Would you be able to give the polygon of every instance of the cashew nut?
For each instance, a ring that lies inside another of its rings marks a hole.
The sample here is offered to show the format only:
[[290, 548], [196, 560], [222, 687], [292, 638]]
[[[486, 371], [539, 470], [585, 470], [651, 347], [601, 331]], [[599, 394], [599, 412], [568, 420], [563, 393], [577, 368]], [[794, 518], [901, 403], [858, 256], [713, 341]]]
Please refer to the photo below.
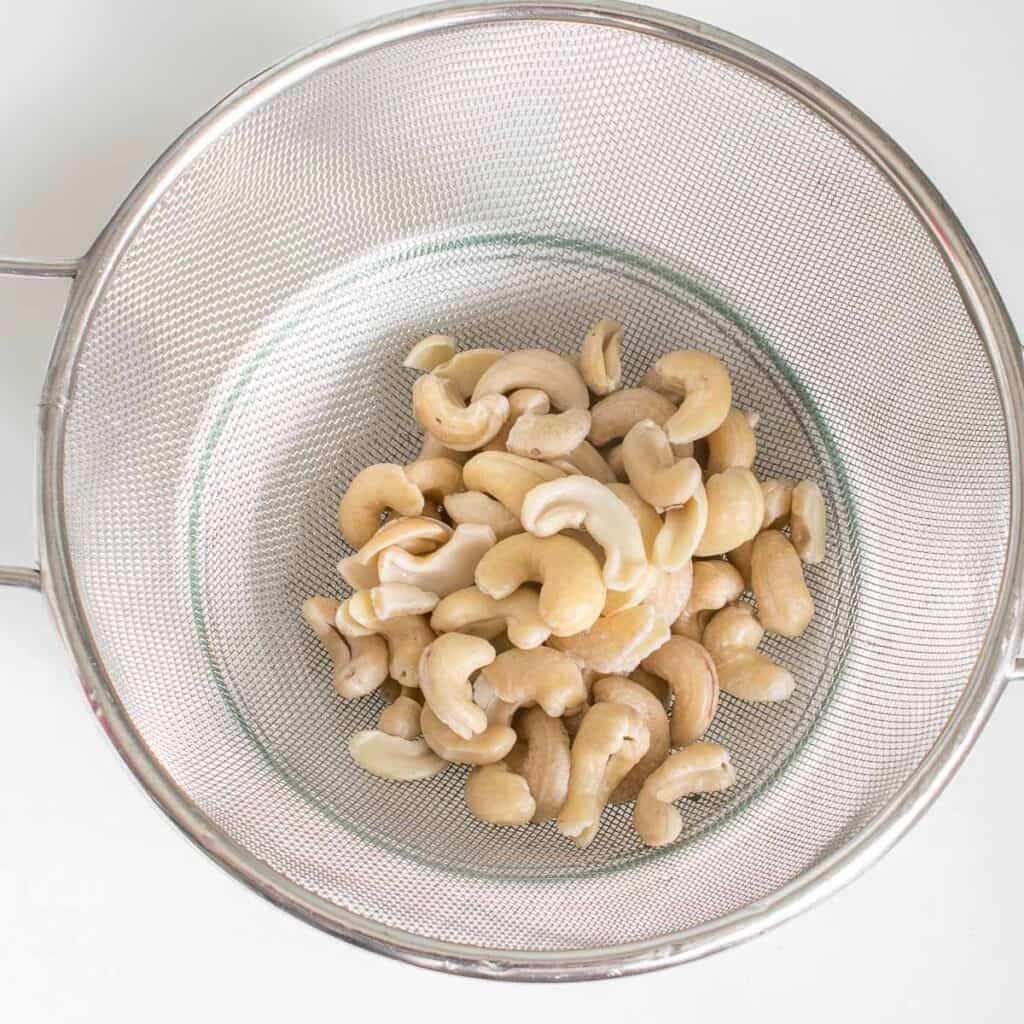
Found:
[[383, 710], [378, 720], [378, 730], [394, 736], [410, 740], [417, 738], [420, 734], [421, 702], [409, 695], [418, 691], [406, 688], [408, 692], [403, 692]]
[[424, 516], [393, 519], [380, 527], [370, 540], [353, 555], [341, 560], [337, 567], [340, 574], [350, 586], [357, 590], [372, 588], [380, 583], [377, 566], [377, 556], [388, 547], [397, 546], [413, 554], [423, 554], [434, 550], [451, 536], [452, 530], [448, 525]]
[[801, 561], [793, 545], [782, 533], [774, 530], [763, 531], [754, 541], [751, 566], [752, 585], [760, 620], [765, 630], [789, 637], [796, 637], [803, 633], [814, 614], [814, 603], [804, 580]]
[[770, 479], [761, 482], [765, 510], [761, 528], [768, 529], [784, 525], [789, 522], [791, 511], [792, 496], [795, 485], [794, 481], [783, 479]]
[[520, 707], [537, 704], [551, 717], [558, 718], [587, 700], [587, 691], [579, 666], [570, 656], [547, 647], [539, 647], [529, 650], [511, 650], [497, 656], [491, 664], [481, 670], [479, 679], [485, 680], [497, 699], [514, 710]]
[[511, 769], [526, 779], [536, 805], [532, 820], [536, 822], [547, 822], [557, 815], [565, 801], [570, 773], [570, 748], [569, 737], [563, 722], [546, 714], [540, 707], [534, 706], [520, 711], [514, 722], [521, 742], [516, 744], [505, 759]]
[[333, 664], [332, 682], [339, 695], [347, 699], [362, 697], [376, 689], [386, 680], [388, 671], [387, 646], [380, 637], [367, 637], [351, 638], [348, 644], [333, 624], [340, 603], [333, 598], [318, 596], [309, 598], [303, 603], [302, 616], [332, 658]]
[[434, 633], [430, 630], [424, 615], [408, 615], [386, 620], [379, 619], [374, 612], [369, 592], [363, 590], [340, 604], [335, 619], [335, 624], [338, 631], [351, 640], [354, 650], [360, 638], [380, 634], [386, 639], [389, 656], [388, 670], [391, 676], [402, 685], [413, 687], [419, 686], [419, 663], [422, 652], [434, 640]]
[[484, 710], [474, 704], [470, 676], [484, 666], [494, 661], [495, 653], [493, 646], [482, 638], [458, 633], [448, 633], [436, 638], [423, 652], [419, 666], [419, 682], [426, 704], [442, 722], [464, 740], [481, 733], [489, 727]]
[[428, 592], [409, 584], [393, 582], [386, 582], [372, 588], [368, 591], [374, 616], [379, 620], [384, 621], [401, 616], [425, 614], [433, 610], [439, 599], [437, 594]]
[[570, 775], [566, 800], [557, 818], [557, 829], [584, 849], [591, 842], [598, 829], [604, 807], [610, 795], [648, 749], [649, 737], [643, 719], [632, 708], [616, 703], [597, 703], [587, 711], [570, 750]]
[[488, 451], [479, 453], [468, 461], [463, 470], [463, 478], [466, 489], [480, 491], [497, 499], [515, 516], [519, 518], [523, 501], [527, 493], [539, 484], [561, 478], [564, 474], [561, 470], [547, 463], [503, 452]]
[[456, 349], [456, 339], [448, 335], [434, 334], [425, 337], [413, 345], [402, 363], [403, 367], [414, 369], [424, 372], [429, 372], [453, 357]]
[[751, 575], [751, 566], [753, 546], [753, 540], [748, 540], [726, 554], [728, 561], [742, 576], [745, 588], [750, 591], [752, 586]]
[[693, 564], [687, 561], [682, 569], [672, 573], [656, 570], [656, 582], [642, 603], [652, 608], [656, 615], [671, 626], [684, 613], [691, 593], [693, 576]]
[[817, 484], [811, 481], [802, 481], [793, 489], [790, 522], [792, 543], [802, 561], [809, 564], [818, 564], [824, 559], [826, 551], [826, 508], [822, 493]]
[[642, 841], [650, 846], [662, 846], [674, 841], [681, 833], [683, 821], [673, 802], [685, 796], [701, 793], [718, 792], [733, 786], [736, 776], [727, 751], [716, 743], [700, 741], [670, 755], [659, 768], [649, 776], [638, 797], [634, 810], [634, 824]]
[[433, 458], [448, 458], [462, 466], [469, 457], [469, 452], [458, 452], [441, 443], [438, 439], [429, 434], [424, 434], [420, 450], [415, 461], [426, 461]]
[[501, 350], [490, 348], [478, 348], [463, 351], [438, 366], [432, 371], [435, 375], [450, 381], [464, 401], [468, 402], [478, 381], [490, 366], [507, 354]]
[[714, 661], [721, 689], [740, 699], [756, 702], [775, 702], [787, 699], [796, 687], [793, 675], [756, 649], [765, 633], [749, 606], [740, 604], [726, 607], [714, 615], [705, 628], [702, 643]]
[[591, 411], [591, 426], [588, 440], [594, 445], [599, 447], [624, 437], [636, 423], [648, 418], [661, 427], [676, 411], [676, 405], [672, 400], [648, 388], [642, 387], [626, 389], [614, 392], [596, 402]]
[[442, 722], [426, 703], [421, 710], [420, 725], [424, 739], [430, 748], [447, 761], [454, 763], [477, 765], [495, 763], [508, 755], [516, 741], [516, 734], [510, 726], [498, 724], [491, 725], [482, 732], [467, 739], [461, 737]]
[[379, 530], [381, 514], [387, 509], [393, 509], [401, 516], [419, 516], [424, 506], [424, 497], [418, 487], [409, 480], [401, 466], [383, 463], [366, 467], [353, 479], [338, 506], [338, 527], [345, 541], [353, 548], [361, 548]]
[[496, 435], [510, 414], [509, 400], [502, 395], [489, 395], [474, 401], [467, 407], [452, 383], [435, 374], [425, 374], [417, 379], [412, 388], [413, 414], [423, 432], [433, 435], [445, 445], [459, 451], [468, 451], [482, 447]]
[[673, 747], [689, 743], [705, 734], [717, 712], [719, 701], [719, 681], [715, 663], [706, 649], [697, 642], [682, 636], [674, 636], [644, 661], [643, 668], [666, 680], [675, 696], [671, 719], [671, 738]]
[[428, 592], [443, 596], [472, 584], [476, 567], [482, 557], [496, 542], [495, 534], [489, 527], [476, 524], [465, 524], [457, 526], [449, 540], [435, 551], [427, 555], [417, 556], [394, 546], [380, 554], [378, 561], [378, 573], [382, 582], [408, 583]]
[[563, 458], [552, 460], [552, 464], [568, 474], [577, 473], [590, 477], [603, 483], [614, 483], [617, 478], [599, 451], [588, 442], [584, 440]]
[[683, 507], [669, 510], [665, 513], [665, 519], [654, 546], [653, 557], [654, 564], [665, 571], [676, 571], [692, 558], [701, 544], [708, 524], [709, 508], [706, 487], [699, 483], [693, 495]]
[[646, 689], [657, 698], [664, 708], [668, 711], [672, 696], [672, 690], [664, 679], [642, 668], [637, 668], [630, 674], [629, 678]]
[[607, 616], [634, 606], [646, 600], [657, 586], [662, 572], [651, 564], [655, 541], [662, 524], [658, 514], [630, 485], [614, 482], [606, 485], [629, 509], [638, 523], [648, 563], [648, 567], [635, 585], [627, 590], [608, 590], [602, 614]]
[[673, 621], [672, 632], [699, 641], [704, 627], [711, 613], [738, 599], [745, 589], [745, 582], [740, 572], [732, 564], [716, 559], [705, 561], [697, 561], [693, 566], [693, 583], [689, 599], [684, 612]]
[[666, 642], [670, 636], [669, 625], [651, 607], [640, 605], [598, 619], [589, 630], [565, 637], [553, 636], [549, 642], [552, 647], [578, 657], [586, 665], [602, 673], [617, 674], [629, 674], [650, 654]]
[[535, 388], [546, 392], [553, 406], [560, 411], [589, 408], [589, 395], [580, 373], [568, 362], [556, 353], [541, 349], [525, 349], [506, 354], [485, 371], [474, 387], [472, 397], [474, 402], [489, 396], [504, 395], [519, 388]]
[[582, 345], [579, 356], [579, 370], [587, 386], [595, 395], [604, 396], [618, 389], [621, 385], [622, 377], [621, 354], [623, 334], [623, 328], [616, 320], [602, 319], [592, 326]]
[[674, 443], [684, 443], [706, 437], [721, 425], [730, 410], [732, 395], [731, 381], [727, 370], [722, 362], [712, 354], [698, 350], [675, 350], [659, 359], [654, 368], [661, 387], [684, 398], [678, 409], [664, 424], [669, 440]]
[[669, 718], [660, 700], [639, 683], [617, 675], [602, 677], [594, 684], [593, 693], [595, 701], [629, 706], [638, 714], [647, 728], [649, 739], [648, 749], [611, 794], [610, 801], [614, 803], [628, 802], [635, 799], [647, 777], [665, 760], [669, 753]]
[[721, 425], [707, 436], [708, 456], [706, 471], [708, 475], [715, 475], [733, 467], [752, 468], [756, 454], [756, 441], [750, 414], [737, 409], [731, 409]]
[[499, 600], [507, 597], [525, 582], [539, 582], [541, 587], [538, 609], [543, 620], [556, 636], [570, 636], [587, 629], [596, 621], [604, 604], [606, 591], [597, 559], [579, 542], [564, 536], [541, 538], [526, 534], [520, 534], [498, 542], [478, 563], [476, 573], [476, 585], [484, 593]]
[[442, 503], [445, 497], [455, 492], [462, 491], [462, 464], [444, 456], [427, 459], [420, 459], [405, 467], [406, 477], [419, 488], [425, 498], [429, 498], [436, 504]]
[[520, 587], [502, 599], [496, 599], [484, 593], [474, 585], [449, 594], [438, 603], [431, 618], [431, 627], [438, 633], [463, 632], [491, 639], [507, 629], [510, 641], [518, 648], [528, 649], [537, 648], [549, 638], [551, 631], [541, 616], [539, 609], [540, 595], [529, 587]]
[[465, 796], [467, 807], [474, 816], [483, 821], [499, 825], [521, 825], [530, 821], [535, 813], [536, 805], [527, 781], [522, 775], [512, 772], [504, 761], [472, 768], [466, 783]]
[[616, 479], [622, 482], [628, 482], [628, 477], [626, 472], [622, 450], [623, 446], [620, 442], [608, 449], [605, 459]]
[[623, 461], [630, 483], [641, 497], [659, 512], [684, 506], [694, 494], [702, 481], [701, 468], [694, 458], [684, 458], [677, 461], [663, 429], [651, 420], [642, 420], [630, 429], [622, 444]]
[[464, 491], [448, 495], [444, 500], [444, 509], [455, 524], [473, 523], [488, 526], [493, 530], [498, 540], [523, 531], [519, 520], [498, 501], [479, 491]]
[[510, 409], [509, 415], [502, 427], [490, 442], [484, 446], [484, 450], [491, 451], [506, 451], [508, 438], [513, 427], [523, 415], [530, 414], [542, 415], [550, 412], [550, 401], [545, 391], [529, 388], [513, 391], [508, 397]]
[[434, 754], [423, 740], [397, 737], [378, 730], [362, 730], [354, 734], [349, 741], [349, 751], [354, 761], [366, 771], [381, 778], [396, 781], [412, 781], [432, 777], [447, 768], [448, 762]]
[[525, 529], [539, 537], [549, 537], [563, 529], [583, 526], [598, 542], [606, 552], [603, 573], [605, 584], [612, 589], [624, 590], [636, 585], [648, 564], [638, 523], [626, 505], [609, 488], [588, 477], [574, 476], [540, 484], [529, 492], [522, 503], [520, 517]]
[[570, 409], [563, 412], [554, 414], [540, 414], [526, 413], [519, 417], [508, 434], [506, 445], [508, 451], [526, 457], [544, 459], [567, 458], [586, 438], [590, 425], [590, 414], [588, 410]]
[[707, 525], [694, 554], [701, 557], [724, 554], [755, 536], [760, 531], [764, 515], [764, 500], [760, 485], [749, 469], [733, 468], [710, 477], [705, 484], [707, 500]]

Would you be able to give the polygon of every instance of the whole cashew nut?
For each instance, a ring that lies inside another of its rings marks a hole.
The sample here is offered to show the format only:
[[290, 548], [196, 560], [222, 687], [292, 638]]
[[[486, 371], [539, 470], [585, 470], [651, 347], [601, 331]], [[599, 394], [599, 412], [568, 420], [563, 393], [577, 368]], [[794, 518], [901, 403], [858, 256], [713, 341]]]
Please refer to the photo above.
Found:
[[353, 479], [338, 506], [338, 527], [345, 541], [353, 548], [360, 548], [370, 540], [380, 527], [380, 516], [387, 509], [393, 509], [401, 516], [419, 516], [424, 506], [424, 497], [418, 487], [409, 480], [401, 466], [390, 464], [375, 464], [365, 468]]
[[354, 761], [365, 770], [378, 777], [394, 781], [413, 781], [435, 776], [447, 767], [448, 762], [434, 754], [423, 740], [397, 737], [378, 730], [362, 730], [354, 734], [349, 741], [349, 751]]
[[521, 741], [509, 753], [506, 759], [511, 769], [525, 778], [536, 805], [532, 820], [536, 822], [545, 822], [555, 818], [563, 805], [567, 794], [570, 770], [570, 742], [565, 726], [560, 719], [548, 716], [540, 707], [534, 706], [520, 711], [515, 720], [515, 727]]
[[740, 699], [756, 702], [776, 702], [788, 699], [795, 687], [795, 681], [792, 675], [756, 649], [765, 632], [756, 619], [751, 608], [743, 604], [726, 607], [713, 616], [704, 630], [703, 645], [714, 660], [721, 689]]
[[388, 672], [387, 645], [381, 638], [376, 636], [353, 638], [347, 643], [333, 624], [340, 603], [332, 598], [318, 596], [309, 598], [303, 603], [302, 616], [332, 658], [333, 665], [332, 682], [339, 695], [347, 699], [362, 697], [376, 689], [386, 680]]
[[498, 540], [522, 531], [522, 527], [517, 517], [510, 512], [498, 501], [479, 491], [463, 491], [448, 495], [444, 500], [444, 509], [455, 524], [476, 524], [488, 526], [493, 530]]
[[506, 630], [511, 641], [517, 648], [530, 649], [538, 647], [549, 638], [551, 631], [539, 612], [540, 594], [527, 587], [520, 587], [504, 598], [496, 599], [484, 593], [474, 585], [448, 594], [435, 606], [430, 625], [437, 633], [464, 632], [490, 639]]
[[424, 372], [429, 372], [449, 360], [455, 355], [456, 345], [456, 339], [448, 335], [434, 334], [423, 338], [414, 344], [403, 361], [403, 367], [414, 369]]
[[641, 387], [624, 389], [612, 393], [598, 401], [591, 410], [591, 427], [588, 440], [598, 447], [623, 438], [636, 423], [649, 419], [661, 427], [676, 411], [676, 403], [648, 388]]
[[476, 671], [495, 660], [494, 646], [481, 638], [459, 633], [448, 633], [436, 638], [422, 653], [419, 668], [419, 680], [426, 704], [440, 720], [461, 738], [468, 739], [485, 731], [488, 726], [487, 718], [483, 710], [474, 703], [470, 678]]
[[630, 483], [641, 497], [660, 512], [684, 506], [693, 496], [702, 481], [701, 469], [695, 458], [676, 459], [664, 430], [652, 420], [642, 420], [630, 429], [622, 444], [623, 461]]
[[526, 413], [519, 417], [508, 433], [506, 445], [508, 451], [521, 456], [542, 460], [568, 457], [585, 439], [590, 427], [590, 414], [588, 410], [570, 409], [560, 413], [550, 414]]
[[756, 454], [756, 440], [750, 414], [737, 409], [731, 409], [721, 424], [707, 436], [708, 456], [706, 471], [708, 475], [715, 475], [733, 467], [752, 468]]
[[604, 396], [621, 387], [622, 377], [621, 355], [623, 335], [622, 325], [612, 319], [601, 319], [593, 325], [584, 340], [579, 355], [579, 369], [586, 385], [595, 395]]
[[463, 470], [464, 483], [468, 490], [481, 491], [497, 499], [515, 516], [519, 518], [523, 501], [527, 493], [539, 484], [561, 478], [564, 474], [561, 470], [547, 463], [503, 452], [489, 451], [479, 453], [467, 462]]
[[666, 680], [675, 695], [671, 719], [671, 738], [673, 746], [682, 746], [703, 736], [713, 721], [719, 705], [719, 680], [715, 664], [709, 653], [699, 643], [682, 636], [674, 636], [644, 661], [643, 668]]
[[730, 409], [732, 397], [731, 381], [727, 370], [722, 362], [712, 354], [698, 350], [675, 350], [659, 359], [654, 369], [661, 386], [672, 393], [683, 396], [682, 404], [664, 424], [666, 433], [671, 442], [680, 444], [707, 437], [723, 423]]
[[431, 434], [447, 446], [458, 451], [469, 451], [482, 447], [496, 435], [510, 414], [509, 401], [502, 395], [489, 395], [466, 405], [452, 383], [435, 374], [425, 374], [417, 379], [412, 388], [413, 414], [423, 432]]
[[794, 547], [782, 533], [769, 529], [758, 535], [753, 544], [751, 574], [754, 597], [757, 602], [759, 618], [764, 629], [789, 638], [803, 634], [814, 614], [814, 602], [804, 580], [801, 561]]
[[384, 621], [402, 616], [423, 614], [431, 612], [439, 601], [438, 595], [408, 584], [392, 582], [386, 582], [371, 588], [368, 592], [374, 616], [379, 620]]
[[495, 533], [489, 527], [475, 524], [464, 524], [457, 527], [449, 540], [429, 555], [417, 556], [396, 547], [389, 548], [380, 555], [378, 561], [378, 572], [381, 582], [408, 583], [441, 597], [472, 584], [476, 567], [481, 559], [496, 543]]
[[490, 348], [477, 348], [463, 351], [436, 367], [432, 372], [437, 376], [450, 381], [464, 401], [468, 402], [478, 381], [490, 366], [506, 355], [502, 350]]
[[462, 465], [451, 458], [438, 457], [427, 459], [419, 459], [405, 467], [406, 477], [419, 488], [424, 497], [432, 500], [435, 504], [439, 504], [450, 494], [463, 490], [462, 481]]
[[526, 582], [539, 582], [541, 587], [538, 609], [543, 620], [555, 636], [570, 636], [587, 629], [596, 622], [604, 604], [606, 591], [597, 559], [579, 542], [564, 536], [541, 538], [528, 534], [519, 534], [499, 542], [481, 559], [476, 570], [476, 585], [485, 594], [499, 600], [506, 598]]
[[638, 797], [634, 810], [634, 824], [643, 842], [652, 846], [662, 846], [674, 841], [681, 833], [683, 821], [679, 811], [671, 804], [682, 797], [700, 793], [718, 792], [733, 786], [736, 776], [728, 754], [718, 743], [700, 741], [672, 754], [648, 778]]
[[616, 674], [629, 674], [650, 654], [668, 641], [670, 636], [669, 624], [650, 607], [639, 605], [598, 619], [589, 630], [566, 637], [553, 636], [549, 642], [551, 646], [577, 657], [587, 666], [601, 673]]
[[475, 765], [496, 763], [508, 755], [516, 741], [516, 733], [507, 725], [493, 724], [482, 732], [467, 739], [461, 737], [442, 722], [428, 705], [422, 707], [420, 724], [424, 740], [433, 751], [448, 762]]
[[525, 824], [531, 820], [536, 810], [536, 804], [526, 779], [521, 775], [512, 772], [504, 761], [472, 768], [466, 783], [465, 796], [467, 807], [476, 818], [492, 824], [513, 826]]
[[503, 395], [520, 388], [535, 388], [546, 392], [553, 406], [560, 411], [589, 408], [589, 395], [580, 373], [569, 363], [556, 353], [541, 349], [525, 349], [506, 354], [485, 371], [474, 388], [472, 397], [474, 402], [490, 396]]
[[702, 543], [709, 519], [709, 507], [706, 488], [700, 483], [692, 497], [682, 508], [670, 509], [665, 514], [664, 523], [655, 542], [653, 561], [656, 566], [666, 571], [676, 571], [692, 558]]
[[748, 469], [734, 468], [710, 477], [705, 485], [708, 506], [706, 527], [695, 552], [698, 558], [724, 554], [755, 536], [761, 528], [764, 515], [763, 493], [757, 480]]
[[520, 707], [537, 704], [552, 718], [558, 718], [587, 701], [587, 691], [579, 665], [568, 655], [547, 647], [539, 647], [529, 650], [511, 650], [497, 656], [491, 664], [481, 670], [479, 679], [485, 680], [496, 698], [514, 711]]
[[811, 481], [802, 481], [793, 488], [790, 521], [792, 543], [802, 561], [809, 564], [818, 564], [824, 559], [826, 552], [826, 508], [822, 493], [817, 484]]

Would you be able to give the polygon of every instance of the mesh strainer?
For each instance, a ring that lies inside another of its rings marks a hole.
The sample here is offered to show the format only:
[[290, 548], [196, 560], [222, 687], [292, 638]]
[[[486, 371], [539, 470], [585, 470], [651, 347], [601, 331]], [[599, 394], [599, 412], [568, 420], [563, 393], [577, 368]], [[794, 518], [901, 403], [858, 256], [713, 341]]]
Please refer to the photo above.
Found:
[[[216, 860], [278, 904], [353, 942], [430, 967], [488, 976], [538, 979], [602, 977], [689, 960], [765, 930], [841, 885], [894, 842], [945, 784], [1021, 661], [1022, 370], [1013, 330], [986, 272], [954, 217], [918, 170], [873, 124], [814, 79], [752, 45], [702, 25], [635, 6], [527, 3], [426, 9], [378, 23], [305, 52], [245, 85], [180, 138], [142, 181], [82, 261], [2, 264], [4, 271], [75, 276], [42, 398], [41, 571], [2, 569], [3, 582], [43, 586], [98, 716], [127, 763], [172, 818]], [[378, 716], [380, 703], [336, 700], [323, 655], [298, 618], [304, 595], [339, 590], [334, 506], [349, 478], [368, 461], [409, 461], [418, 449], [400, 357], [415, 338], [440, 330], [468, 343], [575, 350], [588, 323], [603, 315], [627, 324], [627, 378], [679, 343], [709, 348], [730, 364], [740, 404], [762, 413], [760, 472], [820, 480], [831, 514], [830, 558], [811, 578], [819, 613], [804, 639], [771, 643], [799, 680], [794, 699], [778, 708], [725, 701], [711, 735], [730, 749], [740, 777], [735, 789], [686, 804], [682, 840], [656, 852], [639, 846], [623, 810], [610, 812], [595, 844], [583, 854], [545, 825], [505, 831], [469, 819], [458, 772], [404, 787], [365, 776], [346, 757], [346, 737]]]

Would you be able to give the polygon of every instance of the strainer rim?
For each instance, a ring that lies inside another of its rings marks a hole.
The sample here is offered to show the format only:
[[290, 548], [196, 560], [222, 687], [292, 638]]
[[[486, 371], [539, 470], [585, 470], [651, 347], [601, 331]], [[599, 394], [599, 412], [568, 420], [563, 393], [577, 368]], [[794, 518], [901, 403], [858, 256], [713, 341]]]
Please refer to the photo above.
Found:
[[[585, 3], [521, 0], [513, 3], [457, 3], [412, 9], [360, 26], [308, 48], [254, 77], [205, 114], [167, 149], [130, 194], [84, 257], [60, 325], [41, 400], [41, 453], [38, 484], [42, 584], [59, 630], [73, 657], [89, 702], [121, 757], [164, 812], [215, 861], [276, 905], [357, 945], [428, 968], [481, 977], [521, 980], [584, 980], [632, 974], [684, 962], [724, 949], [782, 923], [848, 883], [893, 845], [935, 799], [966, 755], [1014, 670], [1024, 630], [1024, 582], [1021, 516], [1010, 516], [1005, 567], [991, 622], [970, 679], [943, 732], [904, 786], [855, 837], [772, 894], [697, 928], [646, 940], [579, 951], [520, 951], [444, 942], [378, 924], [312, 894], [256, 858], [206, 817], [176, 785], [144, 742], [121, 703], [92, 636], [75, 577], [64, 514], [64, 444], [79, 355], [91, 317], [122, 255], [153, 204], [207, 146], [267, 100], [321, 69], [398, 40], [470, 24], [520, 20], [584, 22], [650, 35], [718, 57], [782, 89], [833, 125], [873, 161], [921, 220], [944, 258], [991, 361], [1007, 425], [1024, 423], [1024, 376], [1016, 334], [990, 276], [962, 226], [932, 184], [900, 147], [866, 116], [818, 80], [766, 50], [722, 30], [668, 12], [606, 0]], [[1021, 509], [1024, 484], [1024, 441], [1019, 430], [1007, 429], [1011, 509]]]

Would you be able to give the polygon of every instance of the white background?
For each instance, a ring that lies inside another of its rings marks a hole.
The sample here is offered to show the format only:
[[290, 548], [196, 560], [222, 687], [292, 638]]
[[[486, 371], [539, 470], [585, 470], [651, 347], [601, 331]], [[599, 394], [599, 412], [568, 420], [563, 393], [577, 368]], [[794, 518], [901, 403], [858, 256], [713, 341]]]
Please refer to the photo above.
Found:
[[[183, 839], [134, 783], [93, 722], [38, 594], [3, 590], [0, 612], [0, 1018], [13, 1022], [128, 1021], [345, 1019], [514, 1022], [539, 1014], [577, 1021], [684, 1019], [725, 1022], [1008, 1021], [1022, 1016], [1022, 833], [1024, 691], [1008, 692], [964, 768], [925, 820], [873, 870], [827, 904], [753, 943], [704, 961], [658, 974], [580, 986], [501, 986], [423, 972], [356, 950], [291, 919], [224, 875]], [[0, 1], [0, 252], [14, 256], [80, 256], [145, 168], [184, 127], [236, 85], [294, 50], [400, 4], [348, 0]], [[664, 5], [749, 37], [819, 75], [876, 119], [918, 160], [965, 222], [1018, 321], [1024, 323], [1021, 103], [1024, 99], [1023, 18], [1018, 0], [841, 0], [691, 0]], [[66, 283], [0, 279], [0, 560], [31, 562], [35, 403]]]

